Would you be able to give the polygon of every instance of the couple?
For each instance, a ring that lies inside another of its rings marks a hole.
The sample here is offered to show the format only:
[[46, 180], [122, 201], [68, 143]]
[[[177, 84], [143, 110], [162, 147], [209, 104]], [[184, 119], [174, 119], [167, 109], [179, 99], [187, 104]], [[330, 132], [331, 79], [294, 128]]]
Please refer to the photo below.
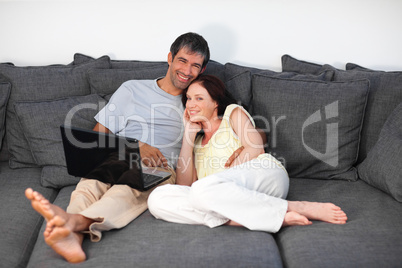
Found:
[[[251, 125], [253, 121], [241, 107], [229, 105], [233, 111], [221, 119], [215, 115], [214, 108], [218, 101], [206, 101], [198, 105], [191, 103], [199, 103], [205, 97], [214, 96], [215, 88], [206, 96], [200, 96], [199, 91], [206, 90], [207, 82], [201, 82], [203, 78], [191, 84], [205, 69], [210, 57], [208, 45], [203, 37], [194, 33], [187, 33], [178, 37], [171, 46], [168, 56], [169, 67], [165, 77], [154, 80], [133, 80], [125, 82], [116, 92], [108, 103], [95, 118], [98, 122], [94, 130], [113, 133], [139, 139], [141, 156], [146, 166], [156, 166], [172, 172], [171, 178], [162, 184], [176, 184], [176, 173], [174, 169], [177, 165], [177, 185], [165, 186], [170, 187], [185, 188], [190, 194], [184, 195], [175, 190], [175, 196], [169, 196], [167, 188], [160, 186], [150, 200], [151, 210], [157, 217], [172, 221], [217, 226], [222, 224], [239, 225], [258, 230], [260, 228], [250, 227], [238, 217], [232, 217], [218, 211], [207, 212], [212, 222], [197, 221], [200, 213], [210, 209], [198, 202], [194, 215], [186, 215], [175, 209], [176, 196], [191, 206], [197, 203], [191, 200], [198, 198], [211, 198], [202, 191], [213, 189], [221, 191], [213, 180], [213, 175], [195, 182], [197, 179], [213, 173], [215, 169], [202, 171], [204, 167], [213, 167], [208, 164], [193, 160], [193, 150], [206, 150], [210, 147], [204, 142], [209, 140], [221, 122], [228, 122], [233, 131], [228, 133], [237, 139], [237, 145], [225, 146], [231, 149], [241, 144], [245, 148], [233, 162], [231, 168], [217, 174], [219, 181], [228, 181], [221, 174], [243, 174], [237, 180], [245, 182], [246, 187], [240, 192], [247, 191], [251, 193], [245, 200], [234, 198], [237, 194], [231, 190], [231, 194], [213, 194], [214, 198], [223, 197], [222, 205], [241, 214], [243, 210], [249, 211], [247, 215], [252, 214], [249, 205], [251, 201], [263, 195], [266, 200], [259, 202], [264, 206], [251, 208], [263, 215], [265, 210], [283, 212], [273, 220], [269, 217], [268, 221], [280, 226], [312, 224], [308, 219], [339, 223], [346, 223], [346, 216], [341, 209], [332, 204], [301, 202], [289, 202], [280, 198], [286, 198], [288, 183], [287, 173], [273, 157], [263, 154], [261, 138]], [[71, 195], [70, 203], [66, 211], [52, 204], [39, 193], [27, 188], [25, 193], [33, 208], [43, 216], [47, 221], [44, 237], [46, 243], [56, 252], [72, 263], [82, 262], [87, 258], [82, 247], [85, 232], [89, 234], [92, 241], [100, 241], [103, 231], [124, 227], [147, 209], [148, 196], [154, 189], [144, 192], [140, 192], [125, 185], [106, 184], [96, 180], [82, 178]], [[143, 137], [144, 122], [137, 122], [136, 118], [150, 118], [152, 105], [157, 103], [171, 104], [171, 108], [153, 114], [159, 117], [145, 124], [149, 133], [156, 133], [155, 137]], [[182, 95], [188, 100], [185, 116], [186, 128], [181, 152], [179, 143], [175, 146], [156, 148], [157, 144], [172, 144], [181, 134], [183, 125], [181, 115], [176, 114], [178, 109], [183, 112]], [[168, 218], [166, 208], [161, 204], [164, 199], [170, 200], [168, 210], [172, 209], [173, 216]], [[197, 138], [198, 147], [192, 144], [196, 134], [203, 127], [205, 136]], [[221, 115], [229, 102], [219, 108], [217, 115]], [[264, 171], [266, 161], [270, 162], [269, 172]], [[257, 225], [268, 225], [264, 222], [256, 222]], [[180, 162], [175, 160], [180, 153]], [[261, 167], [255, 169], [254, 162]], [[230, 207], [233, 198], [236, 202]], [[268, 177], [266, 182], [261, 177]], [[223, 139], [232, 142], [231, 138]], [[257, 173], [260, 178], [256, 182]], [[196, 118], [204, 119], [199, 122]], [[231, 121], [225, 120], [228, 116]], [[198, 114], [201, 110], [206, 112]], [[226, 185], [234, 183], [225, 182]], [[188, 92], [183, 94], [188, 87]], [[144, 105], [150, 109], [144, 109]]]

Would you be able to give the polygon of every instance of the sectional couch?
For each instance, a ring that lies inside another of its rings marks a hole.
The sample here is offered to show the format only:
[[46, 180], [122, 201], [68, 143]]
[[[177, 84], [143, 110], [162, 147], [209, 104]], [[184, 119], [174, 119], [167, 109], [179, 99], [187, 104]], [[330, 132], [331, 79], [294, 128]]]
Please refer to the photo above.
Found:
[[[205, 73], [213, 74], [222, 79], [233, 96], [251, 112], [258, 127], [266, 131], [268, 138], [266, 150], [284, 163], [291, 178], [288, 199], [336, 203], [348, 214], [348, 221], [344, 226], [315, 221], [309, 226], [284, 227], [276, 234], [251, 231], [244, 228], [224, 226], [212, 229], [204, 226], [181, 225], [157, 220], [147, 211], [123, 229], [106, 232], [100, 242], [94, 244], [85, 238], [83, 245], [88, 260], [73, 267], [347, 267], [402, 267], [402, 261], [402, 131], [402, 72], [389, 72], [370, 70], [355, 64], [348, 63], [343, 71], [330, 66], [303, 61], [284, 54], [282, 58], [283, 72], [277, 72], [228, 63], [222, 64], [211, 60]], [[77, 53], [71, 64], [30, 67], [19, 67], [9, 63], [0, 64], [0, 231], [0, 267], [72, 267], [45, 244], [42, 233], [45, 225], [41, 216], [33, 210], [24, 196], [24, 190], [30, 187], [42, 193], [47, 199], [63, 208], [68, 205], [70, 195], [79, 179], [67, 174], [59, 130], [59, 126], [64, 123], [91, 129], [95, 123], [93, 117], [123, 81], [134, 79], [153, 79], [165, 75], [167, 68], [167, 62], [125, 61], [112, 60], [107, 56], [96, 59]]]

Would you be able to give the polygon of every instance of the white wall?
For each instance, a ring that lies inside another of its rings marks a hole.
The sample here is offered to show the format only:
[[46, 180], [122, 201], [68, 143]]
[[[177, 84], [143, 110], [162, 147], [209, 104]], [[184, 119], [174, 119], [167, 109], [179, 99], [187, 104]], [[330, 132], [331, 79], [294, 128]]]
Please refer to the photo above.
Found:
[[96, 57], [108, 54], [113, 59], [166, 60], [170, 45], [178, 35], [188, 31], [198, 32], [204, 36], [209, 43], [213, 59], [222, 63], [231, 62], [239, 64], [281, 71], [280, 57], [285, 53], [299, 59], [319, 63], [328, 63], [342, 69], [347, 62], [353, 62], [366, 67], [385, 70], [402, 70], [402, 0], [339, 0], [335, 1], [315, 0], [136, 0], [129, 1], [119, 0], [0, 0], [0, 62], [12, 62], [18, 65], [40, 65], [71, 62], [75, 51]]

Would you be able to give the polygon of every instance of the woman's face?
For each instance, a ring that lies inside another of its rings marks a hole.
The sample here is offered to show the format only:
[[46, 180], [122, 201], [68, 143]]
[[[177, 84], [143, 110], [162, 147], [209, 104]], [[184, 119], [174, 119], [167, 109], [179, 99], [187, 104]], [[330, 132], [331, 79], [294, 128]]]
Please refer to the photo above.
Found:
[[201, 84], [196, 82], [190, 85], [187, 92], [187, 97], [186, 108], [190, 118], [191, 122], [196, 122], [209, 120], [217, 116], [217, 109], [218, 105], [211, 97], [208, 92]]

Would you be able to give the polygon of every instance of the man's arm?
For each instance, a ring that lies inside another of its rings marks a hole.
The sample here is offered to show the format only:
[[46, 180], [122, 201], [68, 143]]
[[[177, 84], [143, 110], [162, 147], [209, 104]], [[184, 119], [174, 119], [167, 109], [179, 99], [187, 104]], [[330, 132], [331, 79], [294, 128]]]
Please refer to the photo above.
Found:
[[111, 131], [107, 128], [101, 124], [99, 123], [97, 123], [93, 129], [93, 131], [95, 131], [105, 133], [111, 133]]
[[[229, 168], [234, 160], [237, 158], [244, 149], [244, 146], [241, 146], [231, 155], [225, 164], [225, 168]], [[267, 143], [267, 139], [266, 134], [262, 129], [256, 128], [256, 129], [260, 135], [263, 141], [264, 147]]]
[[[145, 143], [141, 142], [139, 142], [140, 151], [142, 162], [147, 166], [158, 167], [156, 166], [167, 167], [168, 164], [166, 159], [160, 151], [156, 148]], [[111, 133], [111, 131], [106, 127], [99, 123], [97, 123], [93, 129], [95, 131], [105, 133]]]

